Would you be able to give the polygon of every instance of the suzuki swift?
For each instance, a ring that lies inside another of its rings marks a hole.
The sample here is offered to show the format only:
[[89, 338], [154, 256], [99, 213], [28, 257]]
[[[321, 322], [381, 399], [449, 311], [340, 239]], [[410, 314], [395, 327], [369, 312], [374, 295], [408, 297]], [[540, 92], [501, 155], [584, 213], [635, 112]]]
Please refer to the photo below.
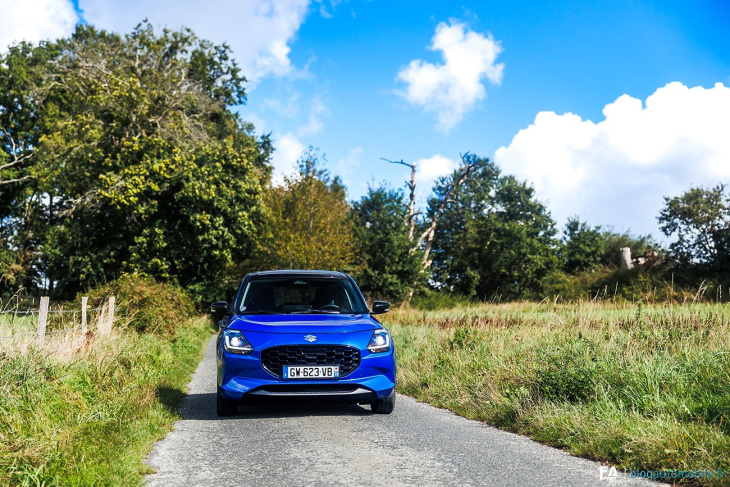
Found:
[[375, 300], [370, 310], [353, 279], [347, 274], [337, 272], [288, 270], [261, 272], [247, 275], [242, 281], [232, 306], [224, 301], [212, 303], [210, 311], [222, 317], [217, 342], [217, 412], [221, 417], [236, 414], [238, 405], [262, 400], [289, 399], [311, 399], [363, 404], [369, 404], [373, 413], [390, 414], [395, 408], [396, 359], [394, 345], [390, 334], [373, 315], [388, 312], [389, 303]]

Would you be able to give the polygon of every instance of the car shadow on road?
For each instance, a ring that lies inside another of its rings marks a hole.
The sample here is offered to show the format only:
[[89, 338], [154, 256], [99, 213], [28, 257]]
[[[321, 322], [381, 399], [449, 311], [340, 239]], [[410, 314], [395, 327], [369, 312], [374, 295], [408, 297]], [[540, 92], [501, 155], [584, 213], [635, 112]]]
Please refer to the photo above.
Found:
[[372, 414], [369, 407], [352, 404], [337, 404], [316, 402], [284, 401], [267, 402], [253, 405], [240, 405], [236, 415], [228, 417], [218, 417], [216, 410], [216, 393], [204, 393], [202, 394], [190, 394], [185, 396], [180, 404], [179, 413], [184, 420], [227, 420], [231, 419], [238, 420], [268, 418], [284, 418], [322, 416], [368, 416]]

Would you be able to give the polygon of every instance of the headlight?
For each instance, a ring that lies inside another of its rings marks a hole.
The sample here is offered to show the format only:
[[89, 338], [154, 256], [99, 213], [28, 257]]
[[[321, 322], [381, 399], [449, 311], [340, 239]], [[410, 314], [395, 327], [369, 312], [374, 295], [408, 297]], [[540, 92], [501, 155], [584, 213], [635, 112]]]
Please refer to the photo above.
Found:
[[391, 339], [390, 335], [388, 331], [384, 329], [381, 329], [374, 332], [367, 347], [367, 350], [373, 353], [380, 353], [389, 351], [391, 348]]
[[227, 352], [231, 353], [244, 355], [252, 353], [253, 348], [244, 335], [240, 331], [234, 330], [225, 330], [223, 335], [224, 347]]

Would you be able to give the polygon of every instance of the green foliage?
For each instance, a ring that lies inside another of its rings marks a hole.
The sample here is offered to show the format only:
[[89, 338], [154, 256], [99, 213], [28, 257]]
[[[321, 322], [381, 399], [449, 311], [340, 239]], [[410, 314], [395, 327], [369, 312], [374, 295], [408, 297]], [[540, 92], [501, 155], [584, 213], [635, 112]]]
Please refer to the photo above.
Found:
[[408, 210], [403, 201], [403, 193], [380, 186], [376, 188], [369, 187], [368, 192], [361, 200], [353, 205], [353, 228], [357, 253], [360, 257], [361, 266], [356, 276], [358, 284], [363, 292], [375, 299], [385, 299], [396, 303], [403, 300], [410, 289], [417, 285], [421, 275], [421, 253], [411, 251], [412, 243], [409, 239], [407, 222]]
[[285, 179], [283, 185], [270, 188], [265, 194], [266, 215], [260, 230], [256, 262], [252, 265], [258, 268], [346, 270], [353, 261], [354, 250], [350, 211], [344, 187], [338, 177], [331, 179], [326, 171], [319, 168], [319, 154], [311, 147], [300, 159], [300, 171], [297, 176]]
[[664, 252], [661, 248], [650, 235], [634, 235], [627, 231], [619, 233], [611, 229], [604, 229], [601, 235], [602, 246], [601, 265], [614, 268], [620, 268], [621, 249], [626, 247], [630, 248], [632, 256], [636, 257], [644, 254], [649, 251]]
[[48, 61], [56, 55], [56, 46], [45, 44], [35, 47], [25, 42], [10, 47], [6, 53], [0, 55], [0, 295], [9, 295], [20, 287], [31, 287], [43, 270], [36, 258], [37, 249], [43, 242], [44, 229], [47, 221], [42, 210], [42, 202], [36, 193], [31, 168], [38, 162], [33, 150], [39, 143], [41, 119], [53, 116], [33, 93], [44, 83]]
[[452, 293], [442, 290], [438, 290], [425, 288], [417, 291], [410, 302], [410, 306], [415, 309], [432, 311], [435, 310], [447, 310], [459, 307], [463, 307], [475, 304], [471, 299], [460, 294]]
[[141, 333], [152, 333], [165, 336], [174, 336], [182, 326], [186, 325], [193, 316], [195, 311], [192, 300], [187, 293], [174, 285], [156, 282], [153, 278], [135, 275], [125, 275], [119, 279], [92, 291], [89, 295], [90, 299], [95, 305], [99, 305], [110, 296], [114, 296], [116, 301], [116, 313], [122, 326], [127, 327]]
[[[535, 199], [533, 188], [511, 176], [502, 176], [498, 167], [488, 160], [468, 155], [477, 165], [469, 179], [457, 189], [442, 215], [433, 249], [433, 279], [455, 292], [481, 299], [503, 298], [510, 299], [528, 295], [540, 289], [542, 278], [557, 265], [555, 232], [555, 225], [544, 205]], [[438, 182], [429, 205], [429, 213], [434, 212], [450, 181], [445, 178]]]
[[725, 272], [730, 271], [730, 260], [726, 259], [730, 251], [730, 197], [724, 184], [719, 184], [712, 189], [692, 188], [681, 195], [671, 198], [665, 196], [665, 205], [658, 218], [662, 232], [669, 237], [676, 234], [677, 240], [670, 244], [670, 251], [673, 257], [682, 264], [699, 263]]
[[[504, 173], [490, 161], [467, 153], [464, 163], [474, 169], [452, 193], [455, 182], [463, 180], [460, 169], [437, 183], [415, 236], [409, 236], [402, 194], [378, 187], [350, 208], [342, 182], [319, 168], [319, 156], [313, 149], [303, 155], [299, 175], [271, 188], [269, 160], [272, 148], [269, 136], [260, 137], [230, 107], [246, 102], [245, 80], [226, 45], [216, 45], [196, 37], [189, 29], [156, 31], [145, 21], [125, 36], [80, 24], [70, 38], [38, 45], [19, 43], [0, 56], [0, 298], [21, 288], [65, 298], [132, 273], [180, 285], [202, 302], [226, 297], [244, 273], [261, 268], [320, 268], [346, 270], [356, 275], [364, 290], [373, 297], [399, 302], [414, 291], [420, 307], [438, 307], [443, 295], [421, 292], [426, 282], [448, 293], [448, 300], [498, 300], [559, 294], [569, 298], [613, 292], [626, 298], [659, 290], [674, 300], [676, 283], [686, 288], [704, 280], [719, 296], [730, 274], [730, 198], [723, 184], [711, 189], [694, 188], [677, 197], [669, 198], [658, 219], [666, 236], [678, 236], [669, 249], [679, 266], [670, 263], [622, 276], [615, 274], [621, 248], [630, 247], [634, 257], [658, 247], [651, 238], [592, 227], [576, 218], [568, 221], [560, 244], [551, 215], [528, 184]], [[443, 203], [444, 209], [433, 234], [423, 243], [416, 237], [427, 230]], [[430, 261], [418, 264], [426, 253]]]
[[[640, 267], [627, 271], [623, 271], [615, 267], [600, 266], [573, 274], [568, 274], [563, 271], [554, 271], [547, 275], [543, 282], [543, 292], [545, 296], [555, 300], [574, 301], [585, 299], [635, 302], [641, 300], [648, 302], [698, 301], [718, 297], [715, 293], [720, 291], [717, 283], [713, 284], [700, 279], [674, 280], [673, 267], [662, 265], [646, 269]], [[708, 292], [697, 294], [701, 287]]]
[[596, 383], [596, 364], [591, 361], [596, 359], [591, 356], [590, 344], [586, 345], [583, 341], [578, 341], [571, 344], [566, 344], [561, 348], [551, 349], [538, 355], [541, 367], [536, 371], [534, 387], [535, 393], [547, 400], [556, 401], [565, 401], [574, 403], [588, 400], [595, 391]]
[[569, 219], [563, 232], [563, 241], [558, 253], [562, 263], [562, 268], [566, 273], [575, 275], [585, 271], [596, 272], [601, 271], [603, 267], [618, 269], [620, 265], [621, 248], [629, 247], [633, 257], [640, 256], [650, 251], [661, 251], [660, 247], [649, 235], [643, 236], [636, 236], [627, 231], [619, 233], [609, 228], [604, 230], [599, 226], [591, 227], [585, 222], [581, 222], [577, 216]]
[[[228, 107], [245, 101], [242, 77], [226, 46], [216, 46], [195, 37], [190, 30], [156, 32], [146, 22], [124, 37], [81, 24], [71, 38], [46, 46], [31, 48], [16, 56], [28, 64], [36, 57], [48, 52], [36, 85], [29, 84], [24, 94], [42, 106], [33, 125], [32, 165], [26, 168], [33, 181], [26, 193], [15, 196], [14, 204], [34, 208], [33, 221], [46, 223], [37, 227], [33, 247], [36, 261], [23, 264], [47, 275], [58, 296], [68, 296], [126, 273], [143, 273], [182, 285], [204, 298], [213, 297], [233, 265], [249, 257], [261, 213], [260, 197], [269, 176], [268, 158], [271, 150], [269, 138], [255, 139], [252, 126], [241, 121]], [[13, 229], [13, 238], [34, 229], [27, 221], [25, 227]]]
[[585, 222], [581, 222], [577, 217], [569, 219], [564, 230], [562, 246], [560, 248], [560, 253], [563, 269], [568, 273], [573, 273], [595, 267], [601, 260], [603, 248], [602, 236], [599, 227], [592, 228]]

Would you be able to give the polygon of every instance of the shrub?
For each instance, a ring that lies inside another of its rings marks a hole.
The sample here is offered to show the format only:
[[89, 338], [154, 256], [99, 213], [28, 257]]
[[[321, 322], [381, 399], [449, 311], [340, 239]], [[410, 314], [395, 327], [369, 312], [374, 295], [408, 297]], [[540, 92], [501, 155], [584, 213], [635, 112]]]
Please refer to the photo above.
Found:
[[562, 350], [556, 353], [547, 356], [542, 367], [537, 372], [536, 390], [546, 399], [552, 401], [563, 400], [574, 403], [587, 401], [593, 393], [595, 388], [595, 367], [585, 361], [584, 357], [569, 350]]
[[115, 281], [94, 290], [90, 294], [91, 302], [100, 303], [109, 296], [116, 296], [116, 315], [121, 318], [122, 326], [130, 328], [140, 333], [174, 334], [181, 325], [194, 315], [194, 306], [192, 300], [186, 292], [172, 284], [160, 283], [149, 277], [134, 275], [126, 275]]
[[455, 293], [439, 290], [427, 289], [415, 294], [410, 304], [414, 308], [427, 311], [453, 309], [453, 308], [464, 307], [474, 304], [474, 301], [465, 296]]

